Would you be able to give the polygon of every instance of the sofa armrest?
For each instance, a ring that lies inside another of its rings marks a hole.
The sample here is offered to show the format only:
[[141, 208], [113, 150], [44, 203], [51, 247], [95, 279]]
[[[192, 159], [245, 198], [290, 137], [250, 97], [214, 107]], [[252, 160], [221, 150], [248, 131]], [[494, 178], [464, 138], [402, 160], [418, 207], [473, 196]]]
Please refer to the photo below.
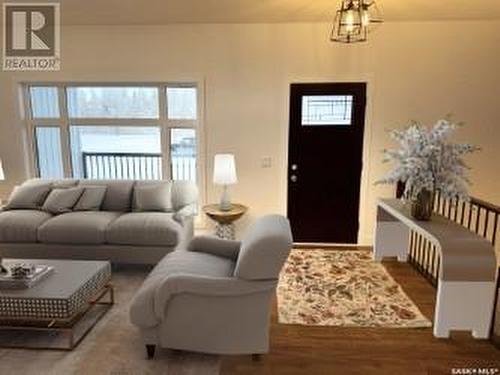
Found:
[[277, 280], [253, 281], [248, 281], [235, 278], [212, 278], [195, 275], [181, 274], [177, 274], [160, 279], [150, 280], [147, 286], [142, 288], [136, 296], [132, 304], [130, 311], [130, 316], [132, 323], [142, 328], [152, 328], [159, 324], [164, 319], [165, 313], [168, 303], [175, 295], [185, 293], [207, 296], [239, 296], [270, 291], [276, 288]]
[[197, 204], [190, 204], [181, 208], [175, 212], [173, 216], [174, 220], [175, 220], [180, 223], [183, 224], [186, 219], [190, 219], [198, 214]]
[[240, 241], [229, 240], [221, 239], [217, 237], [209, 236], [197, 236], [191, 240], [188, 246], [188, 251], [208, 253], [217, 256], [228, 258], [236, 261], [238, 256], [241, 245]]

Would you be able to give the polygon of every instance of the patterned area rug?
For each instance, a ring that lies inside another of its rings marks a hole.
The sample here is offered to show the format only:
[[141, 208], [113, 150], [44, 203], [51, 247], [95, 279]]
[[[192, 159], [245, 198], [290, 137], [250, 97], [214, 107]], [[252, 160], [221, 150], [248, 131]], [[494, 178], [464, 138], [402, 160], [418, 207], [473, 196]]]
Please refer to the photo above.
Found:
[[293, 250], [281, 274], [278, 289], [278, 302], [279, 322], [285, 324], [333, 326], [405, 328], [429, 327], [433, 324], [424, 316], [382, 265], [372, 261], [371, 253], [367, 251], [329, 251], [319, 250]]

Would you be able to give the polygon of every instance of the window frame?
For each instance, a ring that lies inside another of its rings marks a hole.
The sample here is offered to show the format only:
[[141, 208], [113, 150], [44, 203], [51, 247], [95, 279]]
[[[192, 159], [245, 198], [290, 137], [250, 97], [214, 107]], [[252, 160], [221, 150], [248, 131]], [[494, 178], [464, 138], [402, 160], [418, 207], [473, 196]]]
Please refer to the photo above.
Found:
[[[130, 126], [137, 127], [158, 126], [160, 129], [162, 161], [162, 179], [171, 180], [172, 162], [171, 164], [170, 130], [176, 128], [187, 128], [194, 129], [196, 133], [196, 146], [197, 150], [196, 161], [197, 170], [196, 181], [200, 191], [200, 201], [204, 201], [205, 183], [205, 167], [206, 163], [203, 118], [204, 101], [203, 96], [203, 85], [199, 82], [192, 81], [188, 82], [166, 82], [162, 83], [150, 82], [25, 82], [21, 84], [29, 149], [29, 159], [31, 176], [40, 177], [36, 136], [36, 127], [60, 127], [62, 159], [64, 178], [74, 178], [72, 169], [70, 129], [71, 125], [78, 126]], [[67, 89], [71, 87], [154, 87], [158, 89], [159, 118], [155, 119], [127, 118], [69, 118]], [[197, 89], [197, 118], [189, 120], [179, 119], [168, 119], [167, 87], [181, 88], [186, 87]], [[45, 118], [35, 119], [33, 115], [30, 92], [30, 87], [56, 87], [58, 92], [59, 118]]]

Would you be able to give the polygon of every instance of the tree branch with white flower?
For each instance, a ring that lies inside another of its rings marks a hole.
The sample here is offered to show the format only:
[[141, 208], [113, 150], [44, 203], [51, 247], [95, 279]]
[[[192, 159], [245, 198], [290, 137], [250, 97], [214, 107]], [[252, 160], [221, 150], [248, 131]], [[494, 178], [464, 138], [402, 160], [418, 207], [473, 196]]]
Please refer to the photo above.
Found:
[[391, 138], [399, 144], [399, 148], [395, 149], [384, 150], [384, 162], [392, 162], [397, 165], [383, 178], [376, 183], [381, 184], [393, 184], [400, 181], [405, 183], [404, 199], [415, 200], [419, 193], [425, 190], [432, 192], [439, 191], [444, 198], [458, 198], [464, 200], [469, 200], [468, 189], [469, 181], [467, 175], [469, 168], [464, 162], [463, 157], [480, 149], [472, 144], [457, 144], [449, 141], [449, 137], [460, 125], [447, 119], [437, 121], [434, 126], [429, 128], [413, 122], [406, 128], [402, 130], [394, 130], [390, 131]]

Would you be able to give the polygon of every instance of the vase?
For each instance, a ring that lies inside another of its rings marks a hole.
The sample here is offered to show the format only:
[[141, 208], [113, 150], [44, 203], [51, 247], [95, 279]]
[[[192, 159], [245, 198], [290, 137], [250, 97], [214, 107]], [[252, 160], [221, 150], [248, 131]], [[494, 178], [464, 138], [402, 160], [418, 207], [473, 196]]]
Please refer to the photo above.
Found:
[[411, 216], [417, 220], [422, 221], [429, 221], [431, 218], [433, 210], [434, 196], [433, 192], [426, 190], [422, 190], [412, 202], [411, 207]]

